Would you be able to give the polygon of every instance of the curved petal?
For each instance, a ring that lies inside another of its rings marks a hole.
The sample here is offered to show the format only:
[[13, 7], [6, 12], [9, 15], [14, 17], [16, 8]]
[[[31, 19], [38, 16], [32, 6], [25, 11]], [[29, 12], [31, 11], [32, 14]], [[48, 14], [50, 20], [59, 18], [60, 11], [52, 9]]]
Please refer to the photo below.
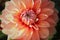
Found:
[[48, 28], [40, 28], [39, 33], [41, 38], [43, 39], [48, 37], [49, 36], [49, 32]]
[[25, 39], [23, 40], [30, 40], [32, 36], [33, 32], [33, 30], [32, 29], [28, 29], [26, 33], [25, 32], [22, 38], [22, 39], [19, 40]]
[[44, 8], [49, 2], [49, 0], [42, 0], [41, 3], [41, 8]]
[[42, 0], [42, 5], [41, 6], [42, 10], [44, 8], [54, 8], [55, 5], [54, 2], [53, 2], [49, 0]]
[[[24, 28], [22, 29], [20, 29], [17, 34], [18, 35], [13, 36], [15, 37], [17, 38], [13, 38], [16, 40], [30, 40], [32, 36], [33, 32], [33, 30], [32, 29]], [[20, 32], [19, 33], [19, 31], [20, 31]], [[17, 36], [18, 37], [16, 37], [16, 36]]]
[[41, 4], [41, 0], [34, 0], [34, 6], [33, 7], [34, 11], [38, 11], [36, 10], [40, 9]]
[[49, 0], [49, 4], [45, 7], [48, 8], [54, 8], [55, 4], [54, 2], [50, 1]]
[[41, 28], [50, 27], [50, 24], [46, 21], [40, 21], [38, 24], [39, 27]]
[[58, 15], [58, 11], [56, 9], [53, 14], [54, 15], [49, 16], [56, 22], [58, 22], [58, 18], [59, 20]]
[[[25, 40], [24, 36], [24, 34], [25, 36], [28, 31], [28, 28], [25, 27], [19, 30], [18, 28], [14, 27], [10, 28], [12, 29], [3, 29], [2, 32], [8, 34], [8, 36], [12, 39], [16, 39], [21, 38], [19, 39], [24, 38]], [[13, 30], [14, 30], [14, 31], [13, 32]]]
[[30, 40], [32, 36], [33, 32], [32, 28], [31, 30], [30, 28], [24, 37], [27, 39], [25, 40]]
[[[2, 30], [3, 33], [7, 34], [7, 35], [11, 35], [16, 32], [15, 31], [17, 31], [16, 27], [12, 27], [16, 25], [13, 25], [11, 26], [11, 24], [7, 28], [5, 28]], [[11, 26], [11, 27], [10, 26]], [[9, 27], [9, 28], [8, 28]], [[14, 30], [14, 31], [13, 31]]]
[[8, 13], [5, 9], [2, 11], [2, 15], [0, 17], [2, 21], [1, 23], [5, 25], [6, 24], [10, 23], [10, 19], [9, 21], [6, 16]]
[[48, 15], [44, 14], [39, 14], [38, 16], [39, 20], [44, 20], [48, 18]]
[[40, 12], [49, 16], [53, 14], [54, 12], [54, 10], [49, 8], [46, 8], [42, 9], [42, 12]]
[[52, 39], [53, 35], [57, 32], [56, 31], [55, 27], [50, 27], [49, 30], [49, 34]]
[[[5, 9], [6, 10], [8, 11], [6, 12], [13, 13], [19, 12], [20, 9], [17, 7], [15, 7], [11, 1], [9, 1], [5, 3], [6, 6]], [[17, 6], [17, 5], [16, 4], [16, 6]]]
[[24, 10], [26, 9], [22, 3], [21, 4], [20, 0], [12, 0], [10, 1], [9, 1], [5, 3], [6, 7], [4, 8], [8, 11], [7, 12], [14, 14], [12, 13], [20, 13]]
[[[54, 19], [50, 17], [45, 21], [48, 21], [50, 23], [50, 27], [55, 27], [56, 25], [56, 23]], [[52, 17], [53, 17], [53, 16], [52, 15]], [[56, 18], [55, 17], [55, 19], [56, 19]]]
[[8, 14], [8, 13], [5, 9], [2, 11], [2, 15], [0, 15], [0, 18], [5, 18], [6, 14]]
[[22, 10], [26, 9], [26, 6], [22, 0], [11, 0], [11, 1], [13, 5], [21, 10], [24, 9]]
[[8, 24], [10, 22], [15, 22], [13, 21], [14, 19], [12, 13], [7, 12], [7, 10], [5, 8], [2, 12], [1, 18], [2, 22], [5, 22], [3, 23]]
[[44, 20], [48, 18], [49, 16], [53, 15], [54, 11], [53, 9], [48, 8], [44, 8], [44, 10], [43, 8], [41, 12], [38, 16], [38, 17], [40, 20]]
[[39, 32], [36, 30], [34, 30], [33, 35], [32, 34], [31, 40], [40, 40]]
[[1, 27], [4, 29], [9, 29], [13, 27], [14, 26], [15, 26], [17, 25], [11, 22], [8, 23], [8, 24], [4, 22], [1, 22]]
[[34, 1], [32, 0], [19, 0], [21, 1], [24, 6], [25, 4], [25, 7], [29, 9], [30, 8], [32, 8], [34, 4]]
[[55, 11], [54, 10], [53, 14], [50, 15], [52, 16], [50, 16], [45, 20], [49, 22], [51, 27], [54, 27], [58, 21], [58, 18], [57, 13], [59, 12]]
[[25, 27], [23, 28], [19, 30], [18, 30], [16, 35], [13, 36], [15, 37], [11, 39], [19, 39], [24, 38], [24, 34], [25, 36], [28, 31], [28, 28]]

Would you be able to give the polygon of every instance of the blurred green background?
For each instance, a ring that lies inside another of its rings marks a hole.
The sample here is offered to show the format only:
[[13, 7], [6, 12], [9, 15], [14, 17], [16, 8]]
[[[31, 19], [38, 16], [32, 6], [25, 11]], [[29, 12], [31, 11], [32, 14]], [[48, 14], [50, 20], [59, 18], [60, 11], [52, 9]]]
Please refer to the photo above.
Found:
[[[60, 40], [60, 0], [51, 0], [55, 2], [55, 8], [59, 11], [58, 15], [59, 17], [59, 21], [56, 26], [57, 33], [56, 33], [52, 39], [48, 39], [51, 40]], [[0, 0], [0, 13], [1, 15], [1, 11], [4, 9], [5, 5], [5, 2], [10, 0]], [[0, 40], [7, 40], [7, 35], [3, 34], [0, 30]], [[1, 20], [0, 23], [1, 25]]]

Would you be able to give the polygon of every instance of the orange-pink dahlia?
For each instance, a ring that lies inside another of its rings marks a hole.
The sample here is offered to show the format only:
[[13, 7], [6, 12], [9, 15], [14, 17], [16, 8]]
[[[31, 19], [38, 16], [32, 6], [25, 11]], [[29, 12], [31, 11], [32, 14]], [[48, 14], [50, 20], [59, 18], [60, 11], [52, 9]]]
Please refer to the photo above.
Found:
[[3, 27], [2, 32], [5, 33], [7, 36], [8, 34], [8, 40], [12, 39], [13, 40], [48, 40], [48, 37], [52, 36], [56, 31], [55, 28], [55, 26], [58, 20], [58, 16], [57, 15], [58, 11], [54, 8], [54, 4], [55, 6], [54, 2], [53, 2], [50, 0], [10, 0], [12, 1], [7, 1], [5, 4], [5, 8], [2, 12], [2, 16], [1, 14], [0, 18], [2, 20], [1, 25], [2, 29]]

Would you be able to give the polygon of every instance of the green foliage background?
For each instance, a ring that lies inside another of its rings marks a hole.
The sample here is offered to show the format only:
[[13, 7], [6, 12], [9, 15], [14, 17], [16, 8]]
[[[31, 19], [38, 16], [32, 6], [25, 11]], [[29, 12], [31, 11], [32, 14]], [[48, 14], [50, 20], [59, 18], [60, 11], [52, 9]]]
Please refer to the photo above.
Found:
[[[52, 39], [48, 39], [51, 40], [60, 40], [60, 4], [60, 0], [51, 0], [55, 2], [55, 6], [56, 8], [59, 12], [58, 14], [59, 18], [59, 22], [57, 24], [56, 28], [57, 32]], [[1, 11], [4, 9], [5, 5], [5, 1], [9, 1], [7, 0], [0, 0], [0, 13], [1, 15]], [[7, 40], [7, 35], [3, 34], [0, 30], [0, 40]], [[1, 23], [1, 22], [0, 21], [0, 23]]]

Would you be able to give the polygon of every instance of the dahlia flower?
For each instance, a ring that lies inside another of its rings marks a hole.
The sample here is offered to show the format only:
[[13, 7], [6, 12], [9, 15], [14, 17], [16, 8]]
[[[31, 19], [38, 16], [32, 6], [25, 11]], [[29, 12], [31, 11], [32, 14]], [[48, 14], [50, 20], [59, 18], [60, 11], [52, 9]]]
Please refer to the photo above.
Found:
[[55, 8], [54, 6], [55, 6], [54, 2], [53, 2], [50, 0], [9, 0], [11, 1], [7, 1], [5, 4], [5, 8], [2, 12], [2, 16], [1, 14], [0, 16], [1, 21], [2, 19], [1, 24], [2, 29], [3, 27], [2, 32], [7, 35], [8, 35], [8, 39], [6, 40], [12, 40], [10, 39], [15, 40], [48, 40], [49, 37], [53, 37], [51, 36], [56, 32], [55, 27], [57, 23], [58, 19], [58, 15], [57, 17], [58, 12]]

